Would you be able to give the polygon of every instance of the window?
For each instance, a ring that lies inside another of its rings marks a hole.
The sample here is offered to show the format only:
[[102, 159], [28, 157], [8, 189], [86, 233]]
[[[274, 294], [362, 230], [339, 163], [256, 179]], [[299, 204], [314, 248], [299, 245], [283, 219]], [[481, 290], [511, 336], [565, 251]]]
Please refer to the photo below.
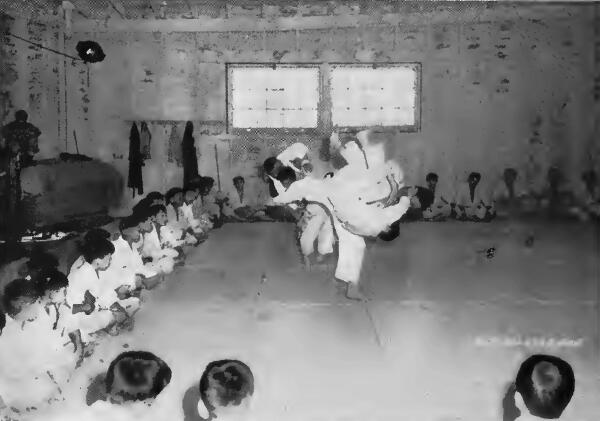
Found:
[[407, 131], [415, 131], [419, 130], [420, 114], [420, 64], [401, 63], [397, 64], [366, 65], [360, 64], [342, 64], [332, 65], [330, 77], [330, 88], [332, 108], [332, 125], [339, 127], [397, 126]]
[[228, 127], [235, 129], [277, 129], [281, 128], [298, 129], [312, 129], [317, 128], [319, 119], [318, 109], [320, 94], [320, 77], [319, 66], [315, 65], [229, 64], [227, 69], [228, 83]]

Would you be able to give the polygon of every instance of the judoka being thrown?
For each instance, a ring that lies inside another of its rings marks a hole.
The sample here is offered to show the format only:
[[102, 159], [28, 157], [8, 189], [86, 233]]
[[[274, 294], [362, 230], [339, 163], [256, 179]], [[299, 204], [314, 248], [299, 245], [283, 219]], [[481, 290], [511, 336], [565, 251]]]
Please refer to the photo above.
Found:
[[360, 276], [366, 247], [365, 238], [383, 237], [391, 238], [390, 232], [411, 205], [403, 181], [403, 174], [398, 164], [393, 161], [385, 161], [382, 146], [373, 144], [369, 141], [369, 132], [364, 131], [345, 143], [340, 141], [336, 132], [331, 137], [331, 146], [338, 151], [347, 163], [332, 176], [322, 179], [307, 177], [285, 186], [277, 180], [273, 179], [279, 195], [273, 199], [276, 203], [292, 205], [304, 202], [319, 204], [327, 210], [336, 234], [338, 245], [338, 258], [335, 274], [336, 280], [346, 283], [346, 298], [357, 300], [364, 299], [359, 287]]

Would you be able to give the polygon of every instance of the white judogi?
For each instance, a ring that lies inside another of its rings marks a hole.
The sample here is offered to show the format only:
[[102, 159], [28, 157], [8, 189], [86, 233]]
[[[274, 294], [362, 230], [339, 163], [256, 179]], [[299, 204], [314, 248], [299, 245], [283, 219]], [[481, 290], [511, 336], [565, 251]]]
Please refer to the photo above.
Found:
[[[468, 182], [463, 182], [458, 188], [455, 200], [456, 206], [457, 204], [457, 213], [465, 215], [470, 218], [475, 217], [481, 219], [483, 219], [488, 211], [486, 206], [492, 206], [493, 204], [484, 187], [479, 184], [475, 188], [473, 200], [471, 200], [470, 193], [470, 187]], [[464, 206], [464, 212], [458, 206]], [[493, 208], [489, 210], [493, 213]]]
[[394, 160], [384, 161], [384, 154], [383, 145], [363, 145], [359, 146], [356, 142], [349, 142], [340, 148], [339, 152], [348, 164], [336, 172], [335, 176], [339, 179], [343, 179], [347, 184], [353, 188], [359, 197], [367, 203], [377, 201], [388, 196], [391, 190], [388, 178], [392, 178], [397, 183], [399, 188], [403, 186], [404, 176], [400, 167]]
[[200, 220], [195, 217], [193, 210], [193, 204], [184, 203], [180, 208], [181, 214], [183, 217], [184, 221], [186, 221], [186, 225], [191, 228], [194, 232], [199, 233], [203, 232]]
[[150, 263], [146, 266], [157, 273], [162, 273], [164, 274], [172, 272], [174, 267], [175, 261], [179, 254], [174, 250], [170, 248], [163, 248], [155, 225], [153, 223], [153, 229], [151, 232], [143, 234], [143, 244], [141, 248], [141, 253], [143, 257], [149, 257], [154, 260]]
[[66, 294], [66, 302], [71, 309], [75, 304], [82, 304], [84, 301], [85, 292], [89, 290], [92, 295], [96, 298], [95, 309], [91, 314], [87, 315], [82, 312], [75, 314], [67, 314], [63, 322], [68, 333], [80, 329], [84, 341], [89, 340], [91, 334], [108, 326], [113, 320], [113, 316], [112, 312], [109, 308], [118, 298], [111, 284], [102, 280], [94, 268], [89, 263], [85, 262], [81, 266], [72, 269], [68, 276], [69, 283]]
[[317, 250], [319, 254], [324, 255], [333, 253], [335, 238], [332, 224], [329, 215], [321, 206], [313, 204], [308, 204], [303, 216], [302, 227], [302, 232], [300, 238], [300, 243], [301, 251], [304, 256], [308, 256], [314, 253], [314, 243], [317, 239]]
[[[137, 251], [133, 249], [127, 241], [120, 236], [112, 242], [115, 247], [110, 266], [104, 271], [99, 273], [99, 277], [102, 282], [106, 282], [108, 288], [117, 289], [124, 285], [132, 289], [136, 289], [136, 274], [148, 278], [155, 276], [156, 272], [144, 266], [141, 257]], [[131, 297], [124, 300], [117, 300], [120, 305], [127, 310], [130, 314], [139, 308], [139, 298]]]
[[[301, 233], [299, 241], [302, 254], [305, 256], [309, 256], [314, 253], [314, 243], [316, 239], [318, 244], [317, 249], [319, 254], [324, 255], [333, 253], [334, 249], [335, 238], [332, 224], [328, 213], [321, 206], [314, 204], [308, 204], [304, 210], [302, 218], [299, 222]], [[309, 152], [308, 147], [301, 143], [295, 143], [282, 152], [278, 157], [280, 161], [294, 169], [299, 177], [303, 178], [305, 177], [317, 180], [322, 179], [327, 172], [327, 166], [311, 162], [313, 169], [311, 173], [305, 174], [303, 170], [294, 165], [292, 161], [296, 159], [300, 159], [306, 162]]]
[[278, 155], [277, 158], [284, 166], [288, 166], [292, 168], [297, 172], [302, 172], [302, 169], [293, 164], [294, 159], [298, 159], [303, 160], [308, 155], [309, 151], [308, 147], [302, 143], [294, 143], [287, 148]]
[[438, 182], [435, 189], [434, 194], [434, 198], [433, 202], [429, 208], [423, 211], [423, 217], [426, 219], [432, 219], [442, 217], [449, 217], [451, 214], [451, 204], [453, 199], [455, 195], [444, 185], [442, 185]]
[[277, 203], [284, 204], [305, 199], [323, 204], [334, 217], [333, 219], [335, 231], [338, 238], [338, 249], [339, 253], [335, 276], [339, 279], [348, 282], [355, 283], [359, 281], [366, 246], [364, 236], [375, 236], [401, 217], [408, 210], [409, 202], [408, 197], [403, 197], [398, 204], [384, 209], [382, 205], [368, 205], [359, 201], [351, 189], [344, 188], [343, 183], [333, 177], [332, 179], [318, 180], [308, 178], [295, 182], [285, 191], [279, 180], [273, 180], [280, 194], [273, 200]]
[[172, 248], [188, 244], [195, 244], [196, 240], [189, 234], [184, 235], [185, 228], [188, 228], [187, 224], [187, 220], [183, 215], [181, 208], [175, 209], [175, 207], [171, 204], [167, 206], [167, 224], [161, 227], [160, 228], [160, 237], [162, 245], [168, 248]]
[[246, 190], [244, 188], [244, 193], [241, 197], [236, 188], [226, 193], [226, 198], [228, 199], [225, 203], [223, 207], [223, 214], [226, 216], [231, 217], [235, 216], [235, 210], [239, 208], [250, 207], [255, 207], [256, 205], [248, 195]]
[[[33, 303], [28, 310], [30, 320], [24, 324], [8, 317], [6, 326], [0, 338], [0, 396], [8, 408], [3, 408], [6, 412], [10, 413], [10, 407], [14, 407], [23, 414], [25, 407], [35, 407], [41, 409], [51, 400], [58, 398], [60, 394], [60, 388], [65, 385], [76, 363], [72, 347], [63, 346], [68, 340], [52, 327], [55, 321], [54, 314], [46, 312], [44, 306], [38, 303]], [[4, 410], [0, 407], [0, 414]], [[13, 418], [18, 419], [16, 413]]]

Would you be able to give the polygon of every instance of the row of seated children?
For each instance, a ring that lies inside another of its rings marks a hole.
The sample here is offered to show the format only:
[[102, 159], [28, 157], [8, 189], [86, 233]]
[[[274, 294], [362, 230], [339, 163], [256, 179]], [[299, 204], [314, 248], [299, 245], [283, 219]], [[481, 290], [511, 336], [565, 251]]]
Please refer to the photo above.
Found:
[[[0, 413], [8, 419], [17, 419], [21, 415], [60, 398], [59, 386], [69, 377], [75, 357], [71, 350], [63, 345], [64, 333], [59, 327], [63, 308], [70, 309], [65, 299], [68, 282], [66, 277], [55, 270], [55, 266], [51, 264], [30, 264], [32, 276], [7, 284], [3, 301], [7, 316], [0, 312], [0, 354], [2, 358], [0, 382]], [[575, 378], [572, 368], [565, 360], [549, 355], [533, 355], [524, 361], [510, 385], [503, 400], [503, 419], [508, 420], [559, 418], [568, 406], [575, 389]], [[198, 384], [183, 396], [183, 409], [186, 419], [252, 420], [250, 403], [254, 390], [254, 375], [246, 364], [235, 360], [222, 360], [209, 363]], [[128, 351], [118, 356], [110, 364], [98, 391], [93, 392], [94, 399], [103, 401], [91, 408], [109, 411], [101, 415], [114, 415], [109, 406], [118, 404], [126, 411], [136, 404], [149, 404], [170, 384], [173, 374], [167, 364], [149, 351]], [[99, 246], [106, 240], [106, 233], [95, 231], [88, 234], [86, 240]], [[94, 267], [101, 268], [98, 261], [105, 252], [95, 252], [96, 258], [92, 262]], [[126, 238], [136, 236], [129, 228], [123, 232]], [[89, 251], [93, 244], [87, 244]]]
[[544, 214], [549, 216], [576, 219], [583, 221], [600, 218], [600, 188], [595, 171], [586, 169], [581, 175], [581, 182], [571, 188], [566, 182], [562, 173], [558, 168], [553, 167], [548, 170], [545, 185], [535, 188], [525, 186], [514, 167], [505, 169], [500, 180], [488, 187], [481, 186], [482, 174], [475, 172], [469, 174], [467, 180], [454, 191], [447, 186], [440, 185], [438, 175], [430, 172], [426, 177], [427, 187], [415, 186], [409, 189], [411, 200], [411, 208], [405, 218], [411, 220], [422, 219], [432, 221], [440, 221], [450, 218], [475, 221], [490, 221], [497, 215], [504, 217], [517, 214]]
[[[58, 275], [49, 264], [37, 270], [35, 279], [17, 279], [6, 286], [3, 297], [7, 326], [1, 338], [4, 362], [16, 358], [25, 350], [40, 352], [44, 359], [36, 354], [20, 365], [28, 374], [14, 370], [14, 374], [3, 378], [16, 382], [3, 383], [0, 393], [8, 410], [15, 414], [34, 406], [38, 409], [52, 397], [60, 395], [60, 384], [67, 380], [71, 370], [80, 366], [85, 357], [89, 356], [98, 340], [107, 334], [116, 334], [124, 328], [132, 328], [132, 317], [140, 307], [140, 298], [142, 289], [151, 289], [183, 259], [186, 247], [197, 245], [205, 239], [212, 225], [210, 213], [198, 203], [199, 188], [189, 190], [171, 189], [166, 196], [156, 192], [151, 193], [135, 206], [131, 215], [122, 219], [113, 234], [103, 229], [92, 230], [84, 236], [80, 257], [73, 264], [67, 277]], [[31, 343], [37, 343], [34, 337], [44, 342], [38, 347], [30, 347]], [[31, 390], [31, 394], [18, 392], [12, 388]], [[40, 376], [33, 378], [30, 373], [38, 371]]]
[[441, 221], [451, 218], [463, 221], [490, 221], [496, 216], [495, 203], [480, 186], [481, 174], [473, 171], [468, 177], [465, 183], [461, 184], [455, 192], [451, 191], [445, 186], [440, 186], [438, 174], [432, 173], [427, 174], [426, 179], [427, 187], [417, 186], [409, 186], [408, 193], [411, 202], [411, 206], [403, 218], [404, 221], [420, 220]]

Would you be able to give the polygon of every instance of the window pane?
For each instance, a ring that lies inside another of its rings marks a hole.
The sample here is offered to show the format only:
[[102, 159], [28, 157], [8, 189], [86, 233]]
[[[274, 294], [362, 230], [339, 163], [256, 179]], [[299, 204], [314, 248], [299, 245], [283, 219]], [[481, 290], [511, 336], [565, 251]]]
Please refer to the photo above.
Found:
[[333, 124], [339, 126], [369, 126], [373, 125], [394, 126], [415, 125], [416, 87], [416, 70], [412, 67], [405, 65], [397, 65], [395, 66], [372, 68], [373, 67], [337, 66], [332, 69], [331, 76], [332, 113]]
[[[317, 117], [319, 97], [319, 68], [295, 67], [278, 67], [274, 69], [270, 66], [260, 67], [233, 67], [231, 71], [230, 86], [230, 106], [233, 127], [240, 128], [317, 128]], [[247, 114], [250, 109], [253, 114]]]

